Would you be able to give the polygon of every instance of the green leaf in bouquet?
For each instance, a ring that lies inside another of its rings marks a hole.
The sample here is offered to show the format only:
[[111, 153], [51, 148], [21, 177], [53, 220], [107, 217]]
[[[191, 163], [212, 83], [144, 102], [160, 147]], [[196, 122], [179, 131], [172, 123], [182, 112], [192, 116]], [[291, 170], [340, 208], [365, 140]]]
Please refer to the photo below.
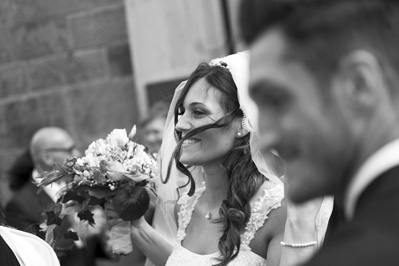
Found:
[[84, 210], [80, 211], [77, 215], [80, 219], [80, 220], [84, 221], [88, 221], [89, 225], [93, 225], [95, 224], [94, 217], [93, 219], [94, 214], [89, 210]]
[[105, 177], [105, 173], [102, 173], [101, 170], [97, 169], [96, 168], [93, 172], [93, 176], [92, 176], [94, 180], [98, 183], [103, 183], [107, 181], [107, 179]]
[[48, 226], [47, 227], [45, 237], [45, 241], [51, 245], [53, 248], [54, 244], [54, 230], [57, 225], [53, 224]]
[[119, 181], [123, 179], [124, 177], [124, 173], [115, 171], [111, 171], [109, 170], [107, 174], [107, 177], [111, 180], [115, 181]]
[[49, 211], [45, 213], [47, 217], [47, 226], [49, 226], [53, 224], [60, 226], [61, 226], [62, 220], [62, 219], [57, 216], [54, 212], [55, 211]]
[[79, 240], [78, 234], [75, 232], [71, 230], [68, 230], [68, 232], [63, 234], [64, 238], [66, 239], [70, 239], [75, 240], [73, 241]]
[[103, 198], [99, 198], [91, 196], [90, 197], [88, 202], [88, 206], [101, 205], [103, 205], [105, 203], [105, 199]]
[[70, 190], [72, 191], [67, 191], [65, 195], [63, 196], [62, 203], [65, 203], [71, 200], [74, 200], [78, 202], [79, 204], [83, 203], [83, 202], [86, 198], [80, 195], [75, 191], [74, 191]]
[[80, 211], [82, 208], [81, 204], [75, 201], [69, 201], [66, 203], [62, 203], [61, 215], [73, 215]]
[[58, 165], [59, 169], [55, 170], [52, 171], [44, 175], [43, 179], [42, 180], [39, 184], [40, 187], [46, 187], [46, 186], [59, 180], [69, 174], [65, 171], [59, 166]]
[[59, 216], [62, 210], [62, 204], [60, 203], [56, 203], [52, 208], [52, 209], [55, 214], [55, 215]]
[[101, 174], [106, 174], [109, 168], [109, 165], [107, 161], [103, 160], [101, 160], [99, 166], [100, 166], [100, 170]]
[[71, 239], [67, 239], [65, 238], [65, 234], [70, 230], [71, 224], [70, 217], [66, 215], [62, 220], [61, 225], [62, 226], [58, 226], [54, 227], [53, 233], [53, 237], [54, 241], [51, 245], [58, 255], [58, 251], [63, 251], [70, 250], [75, 246], [74, 241]]
[[131, 174], [125, 173], [124, 176], [125, 176], [136, 182], [140, 182], [144, 180], [148, 180], [150, 177], [150, 176], [139, 173], [135, 174]]
[[88, 186], [88, 191], [89, 195], [95, 197], [99, 199], [102, 199], [111, 196], [115, 195], [118, 192], [115, 190], [110, 190], [110, 188], [108, 186], [104, 185], [94, 185], [89, 187]]

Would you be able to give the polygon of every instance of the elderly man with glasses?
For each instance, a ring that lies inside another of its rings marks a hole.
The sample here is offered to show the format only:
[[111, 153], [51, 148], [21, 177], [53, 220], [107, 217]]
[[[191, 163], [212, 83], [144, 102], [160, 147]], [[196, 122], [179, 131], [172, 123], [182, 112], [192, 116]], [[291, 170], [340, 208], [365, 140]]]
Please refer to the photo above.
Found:
[[[78, 157], [80, 154], [70, 133], [63, 129], [56, 127], [45, 127], [37, 131], [31, 139], [30, 150], [34, 166], [34, 170], [31, 178], [13, 197], [7, 205], [5, 209], [6, 213], [6, 221], [8, 225], [24, 231], [30, 232], [44, 238], [44, 234], [40, 230], [40, 225], [42, 221], [42, 213], [58, 199], [60, 190], [66, 185], [67, 180], [61, 180], [46, 187], [40, 192], [37, 186], [42, 177], [41, 173], [53, 170], [56, 164], [62, 165], [66, 159], [74, 156]], [[99, 247], [99, 241], [92, 237], [84, 243], [80, 241], [74, 243], [70, 240], [65, 240], [65, 247], [72, 247], [72, 249], [64, 251], [64, 256], [59, 257], [61, 266], [66, 266], [70, 265], [77, 266], [95, 266], [96, 248]], [[74, 223], [72, 220], [70, 226]], [[104, 256], [103, 253], [100, 257]]]

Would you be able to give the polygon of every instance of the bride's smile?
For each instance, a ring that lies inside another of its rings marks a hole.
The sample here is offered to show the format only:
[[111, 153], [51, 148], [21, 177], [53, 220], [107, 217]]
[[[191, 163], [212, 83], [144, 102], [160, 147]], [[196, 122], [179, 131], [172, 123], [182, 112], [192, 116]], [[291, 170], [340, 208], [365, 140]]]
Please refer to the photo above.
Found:
[[197, 143], [201, 140], [190, 138], [192, 139], [188, 139], [184, 141], [183, 142], [183, 146], [187, 146], [195, 143]]

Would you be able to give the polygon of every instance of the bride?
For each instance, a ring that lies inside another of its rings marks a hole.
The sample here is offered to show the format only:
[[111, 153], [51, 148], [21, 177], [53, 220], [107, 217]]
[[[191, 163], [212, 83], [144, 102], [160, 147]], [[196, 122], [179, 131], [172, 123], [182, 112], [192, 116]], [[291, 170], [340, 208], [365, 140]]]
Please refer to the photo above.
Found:
[[[209, 64], [200, 64], [185, 83], [178, 88], [175, 94], [175, 99], [172, 103], [174, 110], [175, 136], [178, 142], [174, 155], [177, 168], [191, 180], [189, 192], [181, 197], [175, 207], [175, 213], [178, 226], [177, 243], [173, 244], [165, 240], [143, 219], [132, 222], [131, 239], [155, 265], [234, 265], [279, 265], [281, 254], [281, 244], [286, 216], [285, 206], [282, 206], [283, 196], [283, 187], [280, 179], [276, 177], [266, 164], [264, 159], [256, 148], [256, 135], [253, 117], [253, 109], [246, 93], [248, 66], [248, 54], [244, 52], [211, 61]], [[206, 184], [196, 188], [191, 168], [200, 168]]]

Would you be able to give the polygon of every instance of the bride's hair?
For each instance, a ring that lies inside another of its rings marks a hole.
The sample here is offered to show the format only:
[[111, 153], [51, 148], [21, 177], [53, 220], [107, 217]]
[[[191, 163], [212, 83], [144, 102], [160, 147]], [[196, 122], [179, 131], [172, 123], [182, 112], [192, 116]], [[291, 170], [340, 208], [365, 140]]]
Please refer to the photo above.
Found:
[[[236, 139], [235, 146], [226, 156], [222, 164], [222, 166], [226, 169], [230, 185], [227, 197], [223, 202], [219, 210], [220, 218], [215, 221], [223, 224], [223, 235], [220, 237], [218, 246], [222, 256], [218, 265], [226, 265], [236, 257], [240, 249], [241, 244], [240, 235], [250, 217], [251, 212], [250, 205], [250, 200], [265, 180], [266, 179], [258, 170], [252, 159], [249, 142], [250, 138], [250, 133], [243, 137]], [[201, 63], [190, 76], [175, 106], [175, 124], [176, 124], [183, 106], [183, 102], [191, 86], [199, 79], [204, 78], [208, 84], [217, 89], [221, 94], [219, 101], [226, 113], [223, 117], [214, 123], [196, 128], [190, 131], [183, 137], [180, 131], [175, 131], [176, 138], [179, 143], [175, 149], [174, 156], [177, 168], [183, 173], [189, 177], [190, 190], [188, 194], [191, 196], [195, 190], [195, 183], [193, 177], [187, 167], [180, 162], [181, 148], [183, 141], [199, 133], [211, 128], [220, 128], [229, 126], [235, 118], [243, 118], [243, 112], [240, 108], [238, 97], [237, 87], [229, 70], [221, 66], [211, 66], [206, 63]]]

